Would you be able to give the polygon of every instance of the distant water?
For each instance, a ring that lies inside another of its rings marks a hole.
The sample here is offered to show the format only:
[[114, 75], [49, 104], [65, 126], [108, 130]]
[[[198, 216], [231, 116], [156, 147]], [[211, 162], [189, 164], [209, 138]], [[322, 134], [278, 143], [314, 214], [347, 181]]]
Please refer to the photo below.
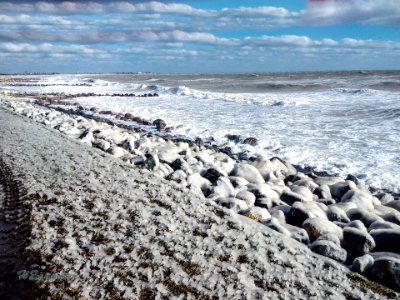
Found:
[[[202, 74], [180, 75], [140, 74], [64, 75], [38, 77], [40, 81], [58, 83], [91, 82], [95, 87], [68, 87], [64, 86], [30, 87], [29, 90], [54, 91], [138, 92], [136, 93], [156, 92], [161, 96], [156, 98], [95, 98], [78, 98], [81, 105], [94, 106], [119, 112], [128, 112], [150, 119], [162, 118], [169, 124], [177, 127], [175, 132], [193, 137], [207, 137], [212, 136], [222, 143], [226, 134], [237, 134], [256, 137], [259, 141], [257, 148], [248, 150], [273, 156], [279, 156], [304, 166], [313, 166], [321, 170], [342, 175], [353, 174], [363, 179], [367, 184], [400, 192], [400, 71], [369, 71], [363, 72], [260, 73], [248, 74]], [[27, 90], [27, 87], [13, 87], [20, 90]]]

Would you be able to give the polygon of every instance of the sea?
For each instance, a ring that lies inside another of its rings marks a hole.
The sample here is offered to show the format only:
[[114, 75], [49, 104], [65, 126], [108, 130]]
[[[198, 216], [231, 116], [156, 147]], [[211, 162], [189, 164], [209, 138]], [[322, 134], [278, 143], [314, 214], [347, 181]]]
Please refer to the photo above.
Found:
[[[235, 151], [246, 151], [286, 159], [294, 164], [345, 177], [349, 174], [355, 175], [369, 186], [386, 189], [400, 193], [400, 71], [348, 71], [342, 72], [251, 73], [223, 74], [156, 74], [152, 73], [118, 74], [63, 74], [30, 76], [32, 82], [47, 84], [47, 86], [13, 86], [8, 88], [21, 91], [78, 93], [83, 92], [108, 93], [157, 93], [159, 97], [142, 98], [138, 97], [84, 97], [69, 100], [79, 102], [82, 106], [133, 114], [149, 120], [162, 119], [170, 126], [174, 127], [173, 133], [193, 138], [214, 139], [221, 145], [228, 143], [226, 135], [233, 134], [245, 137], [255, 137], [259, 144], [254, 147], [247, 145], [231, 145]], [[78, 83], [86, 83], [92, 86], [73, 86]], [[4, 82], [2, 88], [7, 88]]]

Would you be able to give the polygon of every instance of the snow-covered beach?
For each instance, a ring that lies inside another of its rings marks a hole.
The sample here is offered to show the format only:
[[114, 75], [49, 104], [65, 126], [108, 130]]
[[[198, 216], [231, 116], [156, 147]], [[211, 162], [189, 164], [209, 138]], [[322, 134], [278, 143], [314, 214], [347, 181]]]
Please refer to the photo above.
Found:
[[[284, 160], [261, 157], [251, 160], [228, 155], [197, 143], [171, 138], [169, 132], [156, 133], [157, 124], [146, 129], [141, 124], [137, 129], [126, 126], [118, 127], [81, 116], [66, 114], [49, 107], [26, 102], [22, 98], [3, 94], [2, 106], [32, 121], [1, 110], [1, 156], [26, 187], [26, 201], [32, 205], [32, 225], [31, 238], [25, 254], [39, 261], [38, 267], [25, 272], [37, 272], [31, 279], [54, 298], [106, 298], [111, 296], [123, 298], [184, 295], [188, 298], [214, 297], [225, 298], [372, 298], [397, 297], [395, 293], [350, 272], [346, 266], [394, 288], [398, 288], [397, 272], [399, 265], [397, 244], [387, 243], [388, 239], [398, 238], [399, 213], [396, 199], [389, 194], [376, 192], [373, 196], [357, 178], [325, 177], [299, 172]], [[108, 117], [88, 110], [80, 110], [89, 117]], [[328, 259], [313, 253], [305, 244], [316, 252], [334, 259]], [[72, 107], [62, 106], [65, 111]]]

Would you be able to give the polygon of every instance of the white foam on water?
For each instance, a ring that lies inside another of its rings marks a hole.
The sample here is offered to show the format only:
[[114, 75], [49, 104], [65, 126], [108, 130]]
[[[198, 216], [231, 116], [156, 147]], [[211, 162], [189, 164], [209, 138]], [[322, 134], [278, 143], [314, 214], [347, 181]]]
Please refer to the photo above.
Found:
[[219, 144], [226, 142], [225, 134], [238, 134], [244, 137], [252, 136], [260, 140], [257, 148], [245, 147], [255, 153], [263, 153], [269, 156], [280, 156], [295, 164], [315, 167], [319, 170], [339, 174], [344, 177], [348, 174], [359, 176], [368, 184], [377, 187], [383, 187], [400, 193], [400, 146], [400, 115], [399, 92], [381, 91], [366, 89], [337, 88], [320, 91], [268, 93], [226, 93], [195, 90], [183, 85], [174, 87], [166, 87], [154, 84], [112, 82], [101, 80], [86, 80], [84, 76], [63, 76], [50, 78], [49, 82], [64, 84], [88, 82], [94, 86], [84, 86], [14, 87], [18, 90], [76, 93], [80, 92], [111, 93], [158, 93], [159, 97], [142, 98], [136, 97], [87, 97], [72, 99], [87, 107], [96, 107], [102, 110], [109, 110], [119, 113], [129, 113], [151, 120], [159, 118], [164, 119], [168, 125], [176, 127], [173, 133], [194, 137], [206, 137], [213, 136]]

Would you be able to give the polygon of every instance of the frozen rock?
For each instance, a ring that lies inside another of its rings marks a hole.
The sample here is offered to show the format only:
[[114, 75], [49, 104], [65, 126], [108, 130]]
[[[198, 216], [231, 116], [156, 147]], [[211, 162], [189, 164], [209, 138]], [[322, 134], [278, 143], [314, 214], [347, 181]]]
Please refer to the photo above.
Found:
[[316, 202], [321, 203], [328, 206], [333, 205], [331, 204], [336, 204], [336, 201], [334, 199], [330, 198], [328, 199], [320, 199], [316, 200]]
[[349, 223], [350, 221], [350, 220], [345, 212], [339, 207], [337, 207], [333, 205], [332, 205], [328, 208], [327, 215], [328, 219], [333, 222], [334, 221], [336, 221], [345, 223]]
[[247, 180], [241, 177], [233, 176], [229, 176], [229, 178], [232, 184], [235, 188], [238, 187], [246, 186], [250, 183]]
[[149, 153], [145, 154], [146, 159], [143, 166], [147, 169], [150, 170], [154, 170], [158, 168], [160, 163], [159, 160], [158, 155], [156, 154]]
[[261, 184], [249, 184], [247, 187], [248, 191], [252, 193], [257, 197], [255, 198], [268, 198], [272, 200], [276, 200], [280, 198], [279, 197], [278, 193], [271, 188], [268, 184], [263, 183]]
[[320, 235], [317, 239], [317, 241], [319, 240], [323, 240], [332, 242], [340, 246], [341, 245], [341, 241], [340, 240], [336, 234], [328, 233]]
[[164, 163], [170, 164], [174, 162], [176, 160], [180, 158], [180, 155], [171, 151], [168, 151], [164, 149], [164, 151], [158, 151], [158, 155], [161, 162], [166, 162]]
[[355, 188], [355, 186], [354, 182], [350, 181], [347, 181], [343, 182], [339, 182], [334, 184], [330, 186], [330, 190], [331, 194], [334, 199], [339, 200], [343, 197], [345, 193], [352, 189], [352, 187]]
[[186, 179], [187, 175], [186, 174], [183, 170], [177, 170], [175, 171], [171, 174], [169, 175], [168, 179], [171, 180], [178, 182], [180, 182]]
[[324, 240], [318, 240], [314, 242], [309, 246], [312, 251], [319, 254], [337, 261], [343, 263], [345, 262], [347, 257], [347, 253], [346, 251], [336, 244], [330, 241]]
[[177, 158], [177, 159], [170, 164], [170, 165], [175, 171], [178, 170], [188, 171], [190, 168], [189, 164], [182, 158]]
[[272, 208], [273, 204], [270, 198], [267, 198], [263, 197], [261, 198], [257, 198], [255, 201], [254, 205], [260, 207], [262, 207], [268, 209]]
[[373, 212], [358, 208], [354, 208], [347, 211], [347, 215], [350, 219], [351, 220], [359, 220], [364, 223], [365, 226], [368, 227], [374, 222], [377, 221], [382, 221], [383, 219], [375, 214]]
[[291, 208], [291, 207], [285, 204], [286, 205], [281, 205], [275, 206], [270, 209], [269, 210], [271, 214], [275, 214], [277, 212], [282, 212], [285, 216], [290, 212]]
[[93, 131], [90, 129], [86, 129], [79, 137], [80, 141], [85, 144], [91, 145], [95, 140], [95, 139], [93, 135]]
[[107, 151], [111, 146], [111, 144], [109, 142], [102, 139], [97, 139], [93, 142], [93, 146], [103, 151]]
[[253, 206], [243, 212], [243, 215], [249, 218], [253, 219], [257, 221], [265, 222], [270, 220], [271, 218], [271, 216], [267, 209], [259, 207], [255, 207]]
[[368, 232], [367, 229], [363, 223], [359, 220], [355, 220], [351, 222], [345, 225], [347, 226], [344, 227], [348, 227], [355, 228], [366, 233]]
[[227, 197], [225, 198], [220, 198], [216, 200], [216, 204], [217, 203], [222, 206], [232, 210], [237, 213], [241, 212], [241, 211], [249, 209], [248, 208], [248, 206], [246, 202], [242, 200], [234, 198], [235, 197]]
[[215, 168], [208, 168], [206, 171], [202, 172], [202, 176], [207, 179], [212, 183], [216, 182], [217, 181], [219, 177], [224, 176], [224, 174], [223, 174]]
[[400, 232], [396, 230], [392, 229], [376, 229], [369, 232], [375, 241], [376, 245], [375, 251], [386, 251], [395, 253], [400, 254]]
[[299, 228], [295, 226], [288, 224], [283, 224], [287, 230], [291, 233], [291, 237], [300, 242], [307, 245], [310, 241], [309, 237], [307, 233], [303, 228]]
[[373, 210], [374, 208], [374, 203], [373, 196], [370, 194], [364, 191], [358, 190], [349, 190], [349, 191], [345, 193], [341, 199], [341, 202], [350, 202], [354, 204], [359, 208], [366, 210]]
[[303, 224], [306, 219], [317, 217], [324, 219], [327, 219], [325, 212], [319, 207], [317, 203], [313, 202], [295, 202], [286, 215], [285, 213], [287, 223], [300, 227], [302, 227]]
[[321, 199], [331, 199], [332, 197], [329, 186], [325, 184], [322, 185], [318, 187], [314, 190], [314, 194], [315, 194]]
[[[395, 208], [396, 209], [399, 211], [400, 211], [400, 203], [396, 204], [393, 202], [392, 204], [388, 204], [391, 203], [393, 201], [396, 201], [393, 196], [393, 195], [386, 193], [382, 193], [384, 194], [378, 195], [378, 197], [382, 205], [384, 205]], [[394, 204], [395, 204], [395, 207], [391, 206]]]
[[374, 263], [374, 259], [371, 255], [367, 254], [364, 255], [356, 258], [355, 258], [353, 262], [351, 267], [352, 271], [359, 273], [364, 275], [365, 274], [370, 270]]
[[373, 264], [369, 271], [370, 277], [375, 280], [400, 292], [400, 259], [395, 258], [387, 256], [383, 256], [375, 259]]
[[247, 203], [249, 207], [250, 207], [254, 206], [256, 199], [255, 195], [252, 193], [248, 191], [241, 191], [237, 193], [235, 197], [238, 199], [243, 200]]
[[265, 182], [263, 178], [259, 172], [254, 166], [248, 164], [242, 163], [240, 163], [235, 165], [234, 169], [232, 171], [229, 175], [232, 176], [238, 176], [243, 178], [247, 180], [251, 183], [260, 184], [258, 183], [263, 183]]
[[296, 202], [304, 202], [311, 201], [304, 197], [304, 196], [299, 194], [292, 191], [283, 191], [283, 192], [280, 197], [280, 199], [289, 205], [293, 205]]
[[300, 179], [302, 180], [298, 180], [293, 183], [293, 186], [300, 186], [305, 187], [312, 192], [315, 192], [316, 189], [320, 187], [311, 179]]
[[131, 136], [129, 137], [123, 142], [121, 146], [126, 150], [132, 153], [135, 151], [135, 139]]
[[375, 244], [374, 240], [371, 235], [364, 231], [356, 228], [350, 227], [345, 227], [343, 230], [343, 240], [342, 244], [344, 249], [346, 249], [350, 256], [354, 258], [361, 256], [368, 253], [375, 248]]
[[271, 162], [267, 157], [263, 156], [259, 156], [252, 162], [252, 166], [254, 166], [259, 172], [263, 178], [265, 178], [269, 177], [269, 174], [273, 172], [273, 167]]
[[159, 165], [159, 169], [164, 173], [164, 177], [166, 177], [173, 173], [174, 172], [173, 170], [168, 164], [164, 163], [160, 163]]
[[340, 177], [330, 176], [317, 176], [314, 180], [314, 182], [318, 184], [319, 186], [323, 185], [327, 185], [329, 186], [335, 184], [339, 182], [344, 182], [344, 179]]
[[234, 188], [231, 183], [227, 177], [221, 177], [216, 181], [215, 181], [210, 190], [211, 190], [211, 193], [218, 195], [221, 197], [226, 197], [233, 196], [235, 195], [235, 191]]
[[194, 174], [188, 176], [187, 179], [188, 184], [191, 185], [199, 187], [203, 192], [203, 193], [207, 191], [207, 189], [211, 186], [211, 182], [205, 178], [203, 177], [198, 173], [194, 173]]
[[376, 220], [378, 221], [373, 222], [368, 228], [368, 232], [375, 229], [392, 229], [400, 232], [400, 225], [399, 225], [389, 222], [381, 220], [383, 221]]
[[307, 187], [303, 186], [294, 185], [291, 187], [291, 191], [302, 196], [303, 196], [306, 201], [313, 201], [313, 195], [312, 193]]
[[205, 165], [213, 165], [214, 163], [214, 157], [213, 157], [208, 153], [204, 151], [197, 153], [197, 156], [196, 154], [195, 158], [200, 161]]
[[143, 165], [146, 160], [146, 157], [143, 155], [136, 155], [132, 157], [130, 161], [133, 165], [139, 166]]
[[140, 151], [144, 153], [151, 151], [152, 147], [152, 144], [149, 138], [145, 137], [140, 137], [142, 138], [137, 139], [134, 144], [134, 147]]
[[324, 234], [335, 234], [342, 241], [343, 233], [342, 229], [338, 226], [331, 222], [326, 219], [318, 217], [314, 217], [316, 218], [310, 218], [305, 221], [302, 226], [307, 232], [309, 236], [311, 241], [315, 240], [320, 236]]
[[121, 158], [127, 154], [126, 150], [125, 150], [122, 148], [115, 145], [113, 145], [106, 151], [115, 157], [117, 158]]
[[386, 206], [380, 205], [376, 205], [375, 208], [374, 212], [379, 216], [383, 218], [386, 221], [394, 223], [398, 225], [400, 225], [400, 212], [393, 208]]

